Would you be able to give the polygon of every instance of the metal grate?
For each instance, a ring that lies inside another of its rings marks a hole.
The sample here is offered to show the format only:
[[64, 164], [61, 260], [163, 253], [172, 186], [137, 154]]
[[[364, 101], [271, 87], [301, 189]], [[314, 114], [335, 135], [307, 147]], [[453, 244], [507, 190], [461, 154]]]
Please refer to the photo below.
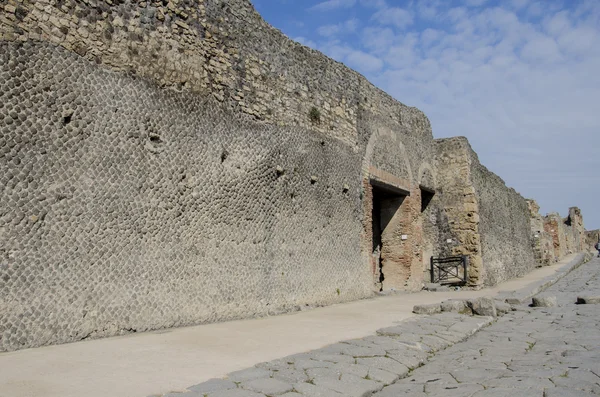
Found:
[[433, 283], [446, 284], [466, 284], [468, 279], [468, 266], [469, 260], [468, 256], [464, 255], [462, 256], [454, 256], [442, 258], [437, 258], [431, 257], [430, 262], [430, 268], [431, 282]]

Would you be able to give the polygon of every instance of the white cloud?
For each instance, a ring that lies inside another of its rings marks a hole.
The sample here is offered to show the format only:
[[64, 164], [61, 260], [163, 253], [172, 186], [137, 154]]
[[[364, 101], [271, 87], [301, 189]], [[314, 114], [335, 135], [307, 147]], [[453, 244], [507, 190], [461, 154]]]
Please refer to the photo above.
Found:
[[544, 64], [560, 61], [562, 59], [562, 55], [554, 39], [550, 37], [542, 35], [539, 35], [528, 42], [523, 48], [521, 52], [522, 57], [526, 60]]
[[420, 18], [428, 20], [432, 20], [438, 17], [439, 8], [443, 5], [441, 3], [439, 0], [417, 0], [414, 4], [417, 13]]
[[310, 11], [329, 11], [341, 8], [351, 8], [356, 4], [356, 0], [329, 0], [319, 3], [314, 6], [309, 8]]
[[395, 34], [392, 29], [388, 28], [374, 27], [369, 27], [362, 30], [361, 40], [364, 47], [369, 49], [372, 53], [379, 54], [383, 53], [391, 47], [397, 39]]
[[401, 29], [405, 28], [413, 23], [413, 19], [412, 14], [408, 11], [404, 9], [396, 7], [382, 9], [375, 13], [372, 18], [381, 24], [386, 25], [391, 25]]
[[465, 0], [465, 2], [468, 6], [475, 7], [479, 7], [485, 4], [487, 0]]
[[382, 69], [383, 65], [383, 61], [376, 57], [367, 53], [360, 51], [352, 51], [345, 57], [345, 61], [352, 67], [356, 69], [360, 72], [367, 73], [371, 73], [376, 72]]
[[429, 46], [440, 38], [442, 34], [443, 33], [439, 31], [434, 29], [428, 28], [421, 32], [421, 43], [422, 43], [424, 47], [429, 47]]
[[322, 26], [317, 29], [317, 33], [322, 36], [327, 37], [331, 37], [336, 36], [342, 34], [352, 33], [356, 31], [359, 25], [359, 19], [353, 18], [342, 23], [331, 25], [326, 25]]
[[362, 5], [366, 7], [379, 9], [388, 7], [387, 6], [387, 4], [385, 0], [360, 0], [361, 5]]

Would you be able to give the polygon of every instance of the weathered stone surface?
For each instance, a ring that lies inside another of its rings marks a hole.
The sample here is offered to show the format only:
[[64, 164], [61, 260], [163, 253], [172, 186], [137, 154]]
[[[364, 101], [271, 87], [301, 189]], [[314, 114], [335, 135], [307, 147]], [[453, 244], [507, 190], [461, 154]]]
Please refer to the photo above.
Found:
[[221, 390], [233, 389], [237, 387], [235, 383], [229, 380], [221, 379], [212, 379], [207, 381], [200, 384], [188, 387], [189, 390], [197, 393], [201, 395]]
[[228, 375], [227, 379], [233, 382], [242, 382], [260, 378], [270, 377], [272, 373], [271, 371], [261, 368], [252, 367], [247, 369], [233, 372]]
[[273, 372], [273, 378], [278, 379], [285, 382], [293, 384], [295, 383], [308, 381], [309, 379], [305, 371], [301, 370], [291, 369], [287, 368]]
[[496, 299], [494, 303], [495, 305], [497, 314], [499, 315], [503, 315], [511, 311], [512, 310], [512, 306], [506, 302], [497, 300]]
[[535, 307], [555, 307], [557, 304], [557, 300], [555, 296], [545, 295], [539, 295], [532, 298], [532, 306]]
[[474, 299], [468, 301], [468, 304], [474, 314], [481, 316], [487, 316], [496, 317], [497, 315], [496, 309], [495, 302], [492, 298], [488, 297], [482, 297]]
[[292, 391], [293, 389], [292, 385], [277, 379], [269, 378], [260, 378], [240, 383], [241, 388], [253, 391], [267, 395], [271, 396], [276, 395], [280, 395]]
[[339, 392], [345, 396], [354, 397], [368, 397], [374, 392], [379, 390], [385, 386], [381, 383], [361, 378], [354, 375], [344, 374], [339, 378], [318, 378], [314, 380], [315, 386], [322, 387]]
[[404, 365], [390, 358], [384, 357], [376, 357], [372, 358], [357, 358], [357, 363], [362, 364], [368, 367], [377, 368], [393, 373], [399, 376], [404, 377], [408, 373], [409, 369]]
[[429, 304], [427, 305], [415, 305], [413, 308], [413, 313], [418, 314], [426, 314], [430, 315], [432, 314], [441, 313], [442, 310], [440, 304]]
[[466, 300], [456, 299], [452, 299], [441, 302], [441, 310], [444, 312], [449, 312], [466, 313], [470, 310], [467, 304]]
[[209, 397], [265, 397], [265, 395], [251, 391], [240, 389], [231, 389], [223, 391], [217, 391], [209, 394]]
[[577, 303], [580, 304], [600, 304], [600, 295], [596, 295], [598, 296], [578, 296], [577, 299]]
[[599, 394], [595, 394], [579, 390], [575, 390], [563, 387], [556, 387], [552, 388], [546, 389], [543, 396], [546, 397], [589, 397], [596, 396]]
[[462, 383], [460, 384], [452, 384], [435, 382], [425, 383], [424, 388], [425, 392], [429, 395], [434, 395], [453, 397], [466, 396], [470, 396], [477, 392], [485, 389], [483, 385], [477, 384]]
[[344, 395], [338, 392], [325, 387], [316, 386], [312, 384], [308, 383], [300, 383], [294, 385], [294, 389], [299, 392], [304, 396], [311, 397], [341, 397]]

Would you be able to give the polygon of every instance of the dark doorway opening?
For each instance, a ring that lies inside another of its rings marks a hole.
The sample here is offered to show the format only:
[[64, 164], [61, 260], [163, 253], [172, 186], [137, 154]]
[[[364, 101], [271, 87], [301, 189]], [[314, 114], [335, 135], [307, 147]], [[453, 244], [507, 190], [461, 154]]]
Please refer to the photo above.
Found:
[[375, 262], [376, 278], [380, 290], [382, 292], [385, 278], [384, 269], [384, 264], [386, 257], [390, 255], [391, 249], [389, 244], [392, 237], [392, 232], [389, 227], [392, 220], [399, 210], [406, 196], [398, 189], [387, 188], [384, 186], [372, 184], [373, 197], [372, 228], [372, 253]]
[[420, 185], [421, 197], [421, 212], [424, 212], [427, 208], [433, 197], [435, 193], [434, 190], [421, 186]]

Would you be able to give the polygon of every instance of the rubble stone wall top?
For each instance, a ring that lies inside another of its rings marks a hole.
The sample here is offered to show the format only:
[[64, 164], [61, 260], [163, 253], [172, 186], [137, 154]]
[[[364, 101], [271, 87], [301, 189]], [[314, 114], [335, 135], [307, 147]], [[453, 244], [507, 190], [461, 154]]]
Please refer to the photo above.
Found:
[[150, 79], [163, 86], [212, 95], [218, 100], [265, 123], [303, 127], [337, 137], [353, 145], [358, 145], [357, 122], [359, 107], [393, 120], [400, 125], [407, 126], [408, 133], [423, 139], [432, 138], [429, 120], [417, 109], [405, 106], [374, 86], [358, 73], [318, 52], [293, 41], [265, 22], [247, 0], [180, 0], [158, 1], [66, 0], [58, 2], [47, 0], [9, 0], [0, 5], [4, 9], [0, 16], [0, 40], [39, 40], [59, 45], [93, 62]]

